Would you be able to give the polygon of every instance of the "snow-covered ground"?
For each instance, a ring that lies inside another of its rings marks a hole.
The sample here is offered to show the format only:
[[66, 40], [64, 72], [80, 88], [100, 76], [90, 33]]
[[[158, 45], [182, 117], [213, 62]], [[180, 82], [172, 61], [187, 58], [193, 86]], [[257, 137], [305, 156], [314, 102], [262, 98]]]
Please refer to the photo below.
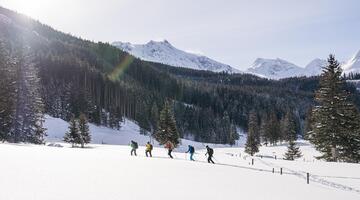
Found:
[[[318, 199], [335, 200], [339, 199], [354, 200], [360, 199], [360, 164], [331, 163], [315, 160], [314, 156], [318, 155], [314, 148], [305, 141], [298, 141], [304, 157], [296, 161], [286, 161], [281, 159], [286, 149], [286, 144], [273, 147], [261, 147], [259, 152], [253, 159], [243, 152], [243, 145], [231, 148], [227, 146], [211, 146], [215, 147], [214, 159], [217, 164], [213, 165], [206, 162], [205, 151], [201, 143], [183, 140], [181, 146], [174, 155], [175, 159], [169, 159], [166, 154], [166, 150], [160, 147], [154, 147], [153, 158], [145, 158], [143, 144], [148, 140], [148, 136], [141, 136], [136, 132], [137, 126], [129, 120], [120, 132], [102, 127], [91, 126], [94, 142], [103, 141], [111, 144], [113, 139], [119, 145], [89, 144], [87, 148], [72, 148], [67, 144], [60, 143], [61, 137], [66, 129], [67, 123], [55, 118], [47, 117], [46, 124], [48, 128], [49, 140], [55, 141], [65, 147], [57, 147], [23, 144], [0, 144], [0, 156], [1, 160], [0, 169], [0, 200], [55, 200], [82, 199], [93, 200], [104, 199], [108, 200], [129, 199], [173, 199], [243, 199], [262, 200], [266, 199], [289, 200]], [[139, 141], [138, 157], [131, 157], [128, 142], [133, 138]], [[195, 162], [189, 161], [187, 154], [183, 153], [188, 142], [196, 147]], [[306, 184], [306, 173], [310, 173], [310, 184]], [[281, 167], [283, 171], [283, 175], [278, 174]], [[250, 164], [254, 158], [254, 165]]]
[[[167, 159], [166, 152], [163, 148], [155, 148], [153, 152], [154, 158], [145, 158], [143, 146], [138, 151], [138, 157], [130, 157], [129, 152], [129, 147], [122, 145], [101, 145], [91, 144], [88, 149], [70, 148], [68, 144], [61, 148], [45, 146], [27, 145], [0, 144], [1, 171], [0, 178], [0, 200], [49, 200], [82, 199], [93, 200], [104, 199], [108, 200], [127, 199], [211, 199], [251, 199], [255, 200], [270, 199], [322, 199], [333, 200], [337, 199], [356, 200], [360, 198], [360, 166], [356, 164], [328, 163], [313, 160], [310, 155], [314, 153], [309, 145], [301, 147], [306, 156], [306, 160], [290, 161], [264, 157], [255, 157], [254, 165], [251, 165], [251, 158], [245, 155], [242, 148], [215, 148], [215, 160], [218, 164], [212, 165], [205, 162], [204, 150], [198, 150], [195, 156], [196, 162], [188, 161], [188, 156], [180, 152], [174, 153], [175, 160]], [[276, 147], [262, 147], [259, 155], [270, 156], [277, 154], [280, 158], [285, 149], [285, 145]], [[305, 177], [306, 171], [311, 173], [310, 185], [306, 184]], [[283, 175], [279, 174], [279, 168], [283, 167]], [[275, 167], [275, 174], [271, 169]]]

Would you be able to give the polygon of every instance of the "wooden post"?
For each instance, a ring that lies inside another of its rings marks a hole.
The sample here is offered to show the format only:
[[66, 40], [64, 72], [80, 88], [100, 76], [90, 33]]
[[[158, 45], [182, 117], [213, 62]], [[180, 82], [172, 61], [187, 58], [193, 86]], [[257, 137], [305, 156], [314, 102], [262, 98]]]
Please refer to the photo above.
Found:
[[307, 184], [309, 184], [309, 173], [307, 173]]
[[254, 159], [252, 159], [252, 165], [254, 165]]
[[283, 171], [281, 167], [280, 169], [280, 175], [282, 175], [282, 171]]

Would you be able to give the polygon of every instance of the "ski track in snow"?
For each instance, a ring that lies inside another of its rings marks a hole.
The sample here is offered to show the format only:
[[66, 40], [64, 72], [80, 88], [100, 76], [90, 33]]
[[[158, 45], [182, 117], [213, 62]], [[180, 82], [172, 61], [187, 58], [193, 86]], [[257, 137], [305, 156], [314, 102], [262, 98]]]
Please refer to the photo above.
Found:
[[[322, 179], [326, 177], [330, 178], [334, 178], [331, 176], [321, 176], [313, 174], [310, 174], [310, 183], [313, 182], [314, 182], [330, 187], [346, 191], [354, 192], [360, 194], [360, 190], [359, 189], [342, 184], [330, 181], [324, 179]], [[278, 165], [271, 162], [268, 162], [261, 159], [257, 159], [255, 160], [259, 161], [265, 165], [266, 165], [273, 168], [282, 168], [290, 172], [283, 172], [283, 174], [295, 175], [296, 176], [305, 180], [307, 179], [306, 176], [307, 172], [303, 171], [298, 171], [290, 169], [290, 168]], [[360, 179], [360, 178], [354, 177], [347, 177], [345, 178], [356, 179]], [[343, 178], [338, 176], [338, 177], [335, 178]]]

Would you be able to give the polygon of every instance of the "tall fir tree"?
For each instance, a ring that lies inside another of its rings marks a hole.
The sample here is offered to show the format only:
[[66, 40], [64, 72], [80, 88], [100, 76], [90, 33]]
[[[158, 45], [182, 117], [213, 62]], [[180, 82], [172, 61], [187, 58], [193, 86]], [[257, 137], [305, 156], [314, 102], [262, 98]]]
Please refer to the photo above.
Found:
[[245, 152], [251, 155], [252, 156], [259, 151], [260, 141], [259, 136], [258, 119], [257, 114], [253, 111], [251, 111], [249, 115], [248, 126], [248, 130], [247, 139], [245, 147]]
[[316, 91], [315, 98], [317, 105], [313, 108], [312, 115], [312, 130], [308, 132], [308, 139], [315, 145], [316, 149], [323, 154], [319, 157], [329, 161], [337, 161], [360, 162], [360, 137], [359, 112], [350, 99], [349, 93], [343, 89], [345, 82], [341, 79], [342, 70], [339, 64], [333, 55], [330, 55], [328, 59], [328, 65], [323, 70], [320, 81], [320, 88]]
[[28, 46], [24, 46], [20, 51], [16, 53], [15, 76], [15, 88], [14, 116], [10, 133], [9, 140], [12, 142], [29, 142], [41, 144], [45, 135], [45, 129], [42, 127], [44, 118], [44, 105], [41, 93], [41, 87], [38, 69], [35, 65], [33, 54]]
[[161, 110], [159, 119], [158, 128], [154, 136], [157, 141], [162, 145], [166, 143], [167, 141], [171, 141], [176, 147], [180, 142], [179, 139], [179, 134], [177, 130], [176, 123], [172, 109], [172, 106], [171, 106], [169, 101], [165, 101], [165, 103], [163, 109]]
[[232, 145], [230, 146], [235, 145], [236, 141], [237, 139], [238, 141], [240, 137], [237, 131], [236, 125], [233, 123], [231, 123], [230, 127], [229, 140], [229, 144]]
[[299, 147], [298, 147], [293, 139], [291, 139], [288, 146], [287, 151], [284, 156], [284, 159], [289, 160], [294, 160], [301, 157], [302, 155]]
[[78, 125], [79, 126], [80, 144], [83, 149], [86, 143], [87, 144], [91, 142], [91, 134], [89, 128], [88, 121], [85, 114], [81, 113], [83, 114], [80, 114]]
[[268, 123], [268, 117], [265, 115], [263, 115], [261, 119], [260, 128], [259, 132], [260, 136], [261, 139], [260, 144], [263, 143], [267, 146], [269, 143], [269, 136], [267, 131]]
[[280, 135], [280, 126], [279, 121], [274, 110], [270, 114], [269, 121], [265, 124], [267, 125], [265, 129], [267, 136], [268, 134], [269, 141], [271, 145], [277, 145], [275, 144], [279, 141]]
[[73, 148], [76, 144], [80, 144], [81, 142], [81, 136], [78, 128], [78, 124], [76, 119], [74, 118], [72, 118], [69, 123], [69, 129], [66, 133], [65, 132], [64, 141], [71, 144]]
[[289, 111], [288, 111], [285, 116], [281, 122], [281, 136], [282, 140], [284, 140], [288, 142], [292, 140], [293, 141], [295, 141], [297, 137], [296, 127], [296, 123], [293, 114]]
[[151, 115], [150, 119], [151, 133], [154, 134], [157, 129], [157, 126], [159, 118], [159, 112], [158, 107], [156, 103], [157, 102], [154, 102], [151, 108], [151, 112], [150, 115]]

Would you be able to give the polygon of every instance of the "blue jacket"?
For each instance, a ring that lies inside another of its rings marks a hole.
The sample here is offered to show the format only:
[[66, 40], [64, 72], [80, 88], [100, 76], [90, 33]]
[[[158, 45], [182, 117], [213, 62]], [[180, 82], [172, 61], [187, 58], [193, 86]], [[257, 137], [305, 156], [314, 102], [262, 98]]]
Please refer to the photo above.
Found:
[[193, 146], [189, 146], [188, 151], [185, 153], [194, 153], [195, 151], [194, 147]]

